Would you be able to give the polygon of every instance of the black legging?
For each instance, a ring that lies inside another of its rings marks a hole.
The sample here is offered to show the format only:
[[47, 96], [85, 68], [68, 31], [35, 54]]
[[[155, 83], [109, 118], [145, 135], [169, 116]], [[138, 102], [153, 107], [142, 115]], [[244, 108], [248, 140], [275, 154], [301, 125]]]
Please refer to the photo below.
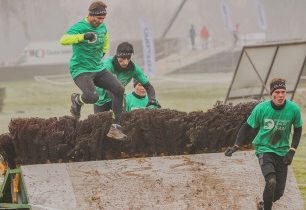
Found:
[[93, 104], [97, 102], [99, 98], [99, 96], [96, 91], [96, 86], [108, 90], [112, 95], [112, 109], [115, 115], [115, 124], [119, 124], [121, 116], [123, 102], [124, 88], [116, 77], [112, 75], [109, 71], [105, 70], [96, 73], [92, 72], [83, 73], [74, 78], [75, 84], [79, 87], [82, 92], [81, 98], [84, 103], [89, 104]]
[[259, 161], [261, 162], [262, 160], [261, 167], [265, 180], [265, 186], [263, 194], [264, 208], [265, 210], [269, 210], [272, 209], [272, 204], [283, 196], [286, 184], [288, 166], [283, 163], [283, 157], [277, 155], [273, 153], [265, 153], [259, 158], [264, 158]]

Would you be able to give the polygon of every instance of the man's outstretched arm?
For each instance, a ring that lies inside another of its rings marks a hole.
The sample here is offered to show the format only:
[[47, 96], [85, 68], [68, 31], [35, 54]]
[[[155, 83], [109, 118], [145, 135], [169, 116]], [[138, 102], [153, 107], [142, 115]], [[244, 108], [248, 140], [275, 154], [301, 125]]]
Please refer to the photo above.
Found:
[[292, 162], [293, 158], [295, 154], [295, 152], [299, 144], [302, 132], [302, 127], [298, 127], [300, 128], [294, 128], [294, 131], [292, 139], [291, 147], [287, 153], [284, 157], [283, 160], [286, 165], [290, 165]]
[[61, 37], [60, 42], [63, 45], [70, 45], [79, 43], [85, 40], [87, 40], [91, 42], [95, 41], [97, 39], [96, 34], [92, 32], [87, 32], [89, 33], [81, 34], [65, 34]]
[[155, 91], [154, 87], [149, 83], [151, 82], [149, 82], [144, 85], [143, 86], [145, 89], [147, 93], [148, 97], [148, 102], [147, 107], [152, 105], [158, 108], [162, 108], [161, 107], [157, 100], [156, 99], [155, 95]]
[[252, 128], [247, 122], [243, 123], [238, 132], [235, 142], [234, 146], [226, 148], [225, 155], [228, 156], [232, 156], [232, 154], [238, 150], [243, 144], [248, 132], [250, 132], [253, 128]]
[[76, 44], [84, 40], [84, 34], [77, 34], [73, 35], [65, 34], [61, 37], [60, 42], [60, 44], [65, 45], [69, 45]]

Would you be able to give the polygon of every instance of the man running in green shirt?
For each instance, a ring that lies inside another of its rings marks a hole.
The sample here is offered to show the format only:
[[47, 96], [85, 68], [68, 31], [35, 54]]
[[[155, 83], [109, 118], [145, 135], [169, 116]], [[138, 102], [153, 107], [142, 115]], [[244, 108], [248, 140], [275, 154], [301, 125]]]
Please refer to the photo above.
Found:
[[125, 110], [126, 112], [130, 112], [137, 109], [149, 108], [150, 109], [161, 108], [159, 105], [158, 107], [153, 105], [147, 107], [148, 101], [148, 96], [147, 96], [145, 88], [143, 87], [141, 83], [134, 79], [133, 83], [134, 89], [134, 91], [133, 92], [126, 95], [125, 98]]
[[[257, 155], [262, 173], [265, 179], [265, 187], [263, 193], [263, 201], [258, 203], [258, 209], [271, 210], [273, 202], [277, 201], [283, 195], [286, 183], [288, 165], [290, 165], [300, 141], [302, 130], [302, 123], [301, 114], [299, 106], [295, 103], [286, 99], [286, 83], [284, 79], [276, 78], [271, 81], [270, 86], [270, 91], [272, 98], [272, 100], [261, 102], [254, 108], [246, 123], [242, 125], [238, 133], [234, 146], [227, 148], [224, 155], [230, 156], [239, 149], [243, 143], [246, 133], [250, 129], [260, 128], [255, 138], [252, 143], [255, 149], [255, 154]], [[294, 127], [294, 131], [291, 144], [289, 144], [289, 140], [292, 127]]]
[[89, 8], [89, 13], [87, 17], [72, 26], [60, 40], [61, 45], [72, 45], [73, 50], [73, 54], [70, 60], [70, 73], [75, 83], [82, 92], [82, 94], [72, 93], [71, 100], [72, 103], [70, 112], [75, 118], [79, 119], [82, 105], [87, 104], [93, 104], [97, 102], [99, 97], [95, 90], [95, 86], [103, 88], [107, 90], [113, 94], [113, 109], [115, 116], [114, 123], [111, 127], [107, 135], [108, 137], [118, 139], [125, 139], [126, 135], [121, 132], [119, 123], [122, 111], [124, 88], [118, 80], [108, 71], [106, 71], [102, 61], [102, 58], [109, 48], [109, 37], [106, 26], [103, 22], [107, 14], [106, 9], [107, 6], [101, 1], [96, 1], [91, 4]]
[[[131, 57], [134, 52], [133, 47], [129, 42], [123, 42], [118, 45], [115, 56], [111, 56], [103, 61], [104, 67], [110, 72], [115, 75], [124, 87], [134, 78], [142, 84], [146, 91], [148, 95], [148, 101], [146, 106], [152, 106], [150, 105], [161, 107], [155, 98], [155, 92], [154, 88], [150, 83], [147, 77], [143, 72], [140, 66], [131, 61]], [[94, 113], [102, 112], [104, 111], [108, 111], [112, 109], [113, 98], [113, 94], [109, 91], [102, 88], [97, 87], [96, 90], [99, 95], [99, 99], [94, 105]]]

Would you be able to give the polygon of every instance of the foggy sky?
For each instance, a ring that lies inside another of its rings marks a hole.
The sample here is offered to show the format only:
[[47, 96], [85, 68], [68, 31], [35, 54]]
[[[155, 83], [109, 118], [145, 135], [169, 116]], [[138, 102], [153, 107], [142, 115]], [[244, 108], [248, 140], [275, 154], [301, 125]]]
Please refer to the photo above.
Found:
[[[26, 46], [31, 42], [46, 40], [58, 40], [67, 30], [72, 24], [80, 20], [87, 15], [88, 7], [92, 1], [80, 0], [0, 0], [0, 62], [10, 62], [16, 60]], [[224, 0], [228, 6], [232, 25], [239, 23], [241, 34], [265, 32], [268, 41], [279, 40], [305, 39], [306, 35], [306, 14], [304, 10], [306, 4], [306, 0], [297, 0], [293, 1], [289, 0], [277, 0], [261, 1], [265, 9], [268, 26], [266, 30], [262, 30], [258, 24], [258, 15], [256, 11], [255, 4], [256, 0]], [[141, 39], [141, 30], [140, 21], [144, 20], [150, 27], [156, 40], [161, 37], [173, 15], [181, 2], [180, 0], [107, 0], [108, 12], [106, 22], [110, 35], [111, 41], [122, 40], [126, 41], [138, 39]], [[198, 31], [203, 25], [207, 26], [213, 38], [221, 42], [231, 39], [231, 32], [225, 27], [221, 11], [221, 0], [191, 0], [187, 1], [166, 37], [188, 37], [188, 32], [190, 24], [194, 24]]]

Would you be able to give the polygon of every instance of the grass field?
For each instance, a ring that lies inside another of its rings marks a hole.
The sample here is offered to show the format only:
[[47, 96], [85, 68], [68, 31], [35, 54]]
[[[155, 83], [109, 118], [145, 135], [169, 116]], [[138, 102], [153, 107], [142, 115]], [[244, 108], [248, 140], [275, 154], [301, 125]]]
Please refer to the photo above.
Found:
[[[8, 131], [8, 124], [12, 118], [27, 117], [40, 117], [44, 118], [55, 117], [59, 117], [65, 115], [69, 115], [70, 103], [70, 97], [71, 93], [78, 90], [68, 77], [66, 82], [60, 85], [56, 85], [49, 81], [38, 81], [34, 80], [7, 82], [0, 83], [0, 87], [6, 87], [6, 96], [3, 110], [0, 114], [0, 134]], [[151, 82], [155, 87], [158, 99], [163, 107], [188, 112], [201, 110], [205, 111], [213, 106], [218, 101], [224, 101], [232, 77], [232, 73], [218, 73], [214, 74], [171, 75], [167, 77], [151, 79]], [[302, 141], [294, 160], [293, 167], [304, 201], [306, 207], [306, 151], [306, 144], [305, 125], [304, 125]], [[305, 93], [305, 84], [301, 84], [298, 89], [295, 99], [301, 106], [304, 121], [306, 114], [306, 102], [303, 96]], [[83, 119], [94, 112], [92, 106], [88, 105], [82, 109], [82, 117]], [[127, 92], [131, 91], [132, 86], [128, 85], [126, 89]]]

